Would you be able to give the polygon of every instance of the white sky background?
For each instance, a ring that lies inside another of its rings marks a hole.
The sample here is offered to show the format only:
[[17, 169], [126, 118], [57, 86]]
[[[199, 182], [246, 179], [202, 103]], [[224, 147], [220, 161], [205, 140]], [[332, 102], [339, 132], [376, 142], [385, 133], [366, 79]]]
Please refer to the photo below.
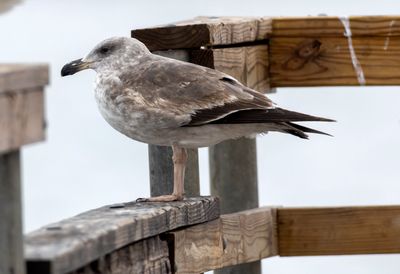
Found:
[[[25, 231], [30, 231], [41, 226], [105, 204], [126, 201], [149, 195], [147, 146], [130, 140], [110, 128], [98, 113], [93, 97], [94, 72], [87, 71], [68, 78], [60, 78], [60, 68], [67, 62], [82, 57], [99, 41], [110, 36], [129, 36], [131, 29], [145, 27], [187, 19], [200, 15], [275, 16], [298, 16], [324, 14], [344, 16], [349, 15], [400, 14], [400, 1], [320, 1], [269, 0], [223, 1], [208, 0], [196, 1], [104, 1], [94, 0], [78, 1], [27, 0], [9, 12], [0, 16], [0, 62], [46, 62], [51, 64], [51, 83], [47, 90], [47, 101], [48, 137], [46, 142], [28, 147], [23, 150], [24, 210]], [[316, 128], [331, 133], [336, 137], [314, 136], [308, 141], [281, 134], [270, 134], [258, 139], [260, 205], [296, 206], [394, 204], [400, 202], [400, 170], [398, 165], [400, 158], [400, 92], [398, 87], [337, 88], [311, 88], [281, 89], [270, 97], [281, 106], [308, 113], [338, 119], [336, 124], [312, 124]], [[367, 256], [343, 256], [295, 258], [275, 258], [263, 261], [264, 273], [275, 274], [298, 273], [310, 274], [317, 273], [397, 273], [400, 265], [400, 255], [371, 255]], [[200, 154], [201, 168], [202, 194], [209, 194], [207, 149], [201, 149]]]

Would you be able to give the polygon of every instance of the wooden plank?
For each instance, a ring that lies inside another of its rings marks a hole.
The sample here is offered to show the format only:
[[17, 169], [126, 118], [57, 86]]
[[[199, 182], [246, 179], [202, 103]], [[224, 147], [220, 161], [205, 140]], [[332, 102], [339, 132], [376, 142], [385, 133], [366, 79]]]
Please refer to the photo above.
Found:
[[22, 217], [21, 194], [20, 163], [20, 155], [19, 151], [15, 151], [0, 155], [0, 238], [0, 274], [21, 274], [25, 273], [22, 243]]
[[36, 267], [42, 267], [49, 270], [51, 274], [63, 273], [76, 270], [101, 257], [136, 241], [184, 226], [196, 224], [219, 218], [219, 206], [218, 199], [213, 197], [200, 197], [198, 198], [190, 198], [180, 202], [166, 203], [125, 203], [102, 207], [42, 228], [27, 235], [25, 242], [25, 257], [28, 262], [35, 263]]
[[[173, 173], [172, 148], [163, 146], [150, 145], [148, 146], [149, 156], [150, 182], [150, 188], [151, 196], [156, 196], [170, 194], [173, 192]], [[200, 181], [199, 172], [198, 153], [198, 149], [188, 149], [188, 158], [185, 173], [185, 181], [184, 185], [186, 197], [194, 197], [200, 195]], [[189, 53], [184, 50], [173, 50], [169, 51], [154, 52], [155, 54], [174, 59], [185, 61], [189, 61]]]
[[9, 151], [20, 148], [23, 145], [39, 141], [44, 140], [45, 136], [44, 109], [44, 95], [41, 87], [17, 91], [0, 93], [0, 153]]
[[368, 207], [349, 207], [327, 208], [278, 208], [278, 215], [279, 255], [284, 256], [328, 255], [361, 254], [400, 253], [400, 206], [370, 206]]
[[275, 221], [276, 210], [271, 208], [264, 207], [232, 214], [222, 215], [220, 219], [210, 222], [194, 226], [169, 233], [172, 236], [168, 239], [173, 242], [175, 269], [177, 274], [182, 273], [188, 274], [197, 273], [229, 266], [250, 262], [277, 255], [277, 243]]
[[190, 62], [215, 69], [230, 74], [249, 87], [261, 92], [266, 92], [270, 91], [269, 79], [268, 44], [260, 45], [228, 48], [211, 49], [191, 50], [190, 53]]
[[192, 20], [180, 22], [159, 27], [133, 30], [131, 35], [144, 43], [152, 51], [156, 50], [179, 49], [198, 49], [203, 46], [227, 45], [252, 42], [262, 40], [266, 40], [271, 30], [271, 22], [270, 18], [264, 17], [198, 17]]
[[342, 37], [344, 33], [344, 27], [341, 20], [348, 19], [350, 24], [352, 35], [353, 37], [364, 36], [400, 36], [400, 16], [354, 16], [339, 18], [341, 17], [325, 16], [310, 16], [306, 17], [280, 17], [272, 19], [272, 30], [271, 37], [283, 36], [288, 37]]
[[4, 92], [8, 92], [16, 90], [20, 90], [30, 88], [42, 87], [48, 84], [49, 78], [49, 72], [48, 65], [44, 64], [0, 64], [0, 93]]
[[[275, 87], [316, 86], [360, 85], [360, 83], [350, 51], [348, 41], [346, 37], [327, 37], [305, 38], [277, 37], [270, 40], [270, 68], [271, 86]], [[365, 77], [366, 85], [400, 85], [400, 37], [353, 37], [352, 42], [354, 53], [361, 67]]]
[[[168, 246], [165, 241], [160, 240], [159, 236], [139, 241], [115, 251], [101, 258], [78, 270], [68, 273], [69, 274], [96, 274], [100, 273], [105, 274], [116, 274], [139, 273], [166, 274], [171, 274], [172, 272], [169, 257]], [[35, 274], [40, 272], [31, 272]]]

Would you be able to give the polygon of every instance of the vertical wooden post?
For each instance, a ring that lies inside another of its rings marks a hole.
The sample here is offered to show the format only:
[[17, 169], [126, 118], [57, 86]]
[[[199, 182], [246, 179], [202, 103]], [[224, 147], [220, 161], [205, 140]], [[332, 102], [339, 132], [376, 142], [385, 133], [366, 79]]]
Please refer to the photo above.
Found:
[[20, 155], [19, 150], [17, 150], [0, 155], [0, 274], [24, 274], [25, 270], [23, 257], [22, 234], [22, 217], [21, 194], [20, 169]]
[[[257, 168], [256, 143], [256, 139], [247, 139], [243, 138], [238, 140], [232, 140], [226, 141], [209, 148], [210, 179], [211, 195], [220, 197], [221, 203], [221, 213], [225, 214], [258, 207], [258, 191]], [[216, 274], [239, 274], [244, 273], [253, 274], [257, 274], [261, 273], [261, 262], [257, 261], [240, 265], [227, 267], [213, 272]]]
[[[149, 157], [150, 179], [150, 184], [151, 196], [157, 196], [167, 194], [171, 194], [173, 190], [173, 172], [172, 151], [171, 147], [165, 147], [161, 146], [149, 145]], [[200, 196], [199, 170], [198, 159], [198, 149], [190, 149], [188, 152], [188, 161], [185, 174], [185, 196], [189, 197]], [[173, 50], [169, 51], [158, 51], [153, 53], [178, 60], [187, 61], [189, 60], [189, 56], [186, 50]]]

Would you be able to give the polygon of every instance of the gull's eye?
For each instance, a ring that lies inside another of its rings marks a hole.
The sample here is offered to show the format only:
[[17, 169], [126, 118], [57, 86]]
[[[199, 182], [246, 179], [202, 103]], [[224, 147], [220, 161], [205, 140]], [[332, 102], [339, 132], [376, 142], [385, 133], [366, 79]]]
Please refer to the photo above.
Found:
[[101, 47], [99, 51], [100, 51], [101, 54], [107, 54], [110, 50], [110, 48], [108, 47]]

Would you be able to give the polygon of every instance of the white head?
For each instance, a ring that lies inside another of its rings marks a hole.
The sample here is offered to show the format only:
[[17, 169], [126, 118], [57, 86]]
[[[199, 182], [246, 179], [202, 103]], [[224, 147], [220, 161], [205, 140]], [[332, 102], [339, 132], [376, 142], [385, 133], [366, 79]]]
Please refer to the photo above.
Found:
[[116, 68], [129, 63], [142, 57], [150, 53], [144, 44], [137, 40], [137, 39], [125, 37], [114, 37], [105, 40], [96, 45], [84, 58], [73, 61], [64, 66], [61, 71], [61, 76], [73, 75], [75, 73], [85, 69], [92, 69], [96, 71], [99, 71]]

